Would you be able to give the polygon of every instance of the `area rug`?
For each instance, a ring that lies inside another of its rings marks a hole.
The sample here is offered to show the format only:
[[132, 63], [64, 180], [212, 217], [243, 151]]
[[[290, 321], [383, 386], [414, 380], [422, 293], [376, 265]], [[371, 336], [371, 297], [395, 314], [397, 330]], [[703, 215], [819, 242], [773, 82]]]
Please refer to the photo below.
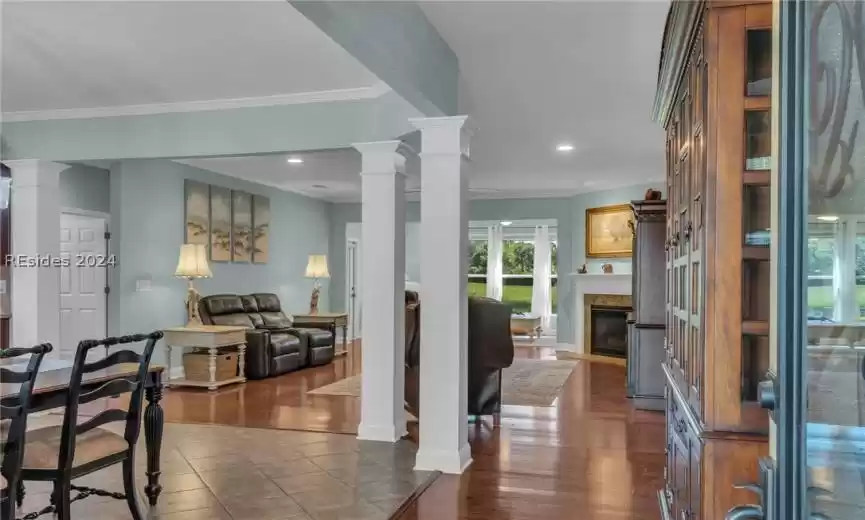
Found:
[[[551, 360], [515, 359], [511, 366], [503, 370], [502, 392], [504, 405], [546, 407], [553, 406], [569, 376], [579, 362], [574, 360]], [[361, 375], [356, 375], [307, 392], [312, 395], [323, 395], [361, 397]]]

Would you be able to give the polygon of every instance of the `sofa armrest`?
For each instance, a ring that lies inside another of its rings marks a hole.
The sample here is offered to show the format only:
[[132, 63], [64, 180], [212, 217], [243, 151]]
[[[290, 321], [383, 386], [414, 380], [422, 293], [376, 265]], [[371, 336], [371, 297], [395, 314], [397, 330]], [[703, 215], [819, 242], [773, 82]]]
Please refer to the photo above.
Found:
[[257, 379], [268, 377], [270, 370], [270, 360], [272, 357], [272, 348], [270, 338], [270, 331], [262, 329], [250, 329], [246, 331], [247, 350], [246, 351], [246, 373], [250, 378]]

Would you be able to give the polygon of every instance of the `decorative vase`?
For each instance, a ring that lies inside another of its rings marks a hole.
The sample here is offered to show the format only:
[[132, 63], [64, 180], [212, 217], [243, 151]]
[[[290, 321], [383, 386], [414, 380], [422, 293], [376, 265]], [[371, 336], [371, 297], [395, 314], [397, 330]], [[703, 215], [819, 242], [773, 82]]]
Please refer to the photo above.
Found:
[[613, 265], [609, 263], [607, 263], [602, 265], [602, 269], [604, 274], [612, 274], [613, 272]]

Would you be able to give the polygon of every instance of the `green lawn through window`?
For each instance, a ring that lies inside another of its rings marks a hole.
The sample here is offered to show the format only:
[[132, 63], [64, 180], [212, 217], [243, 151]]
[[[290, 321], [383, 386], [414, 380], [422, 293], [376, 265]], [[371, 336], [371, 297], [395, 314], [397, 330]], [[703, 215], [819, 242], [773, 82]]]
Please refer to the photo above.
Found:
[[[503, 301], [510, 304], [514, 313], [523, 312], [527, 313], [531, 311], [532, 286], [506, 285], [503, 288]], [[469, 294], [475, 296], [486, 296], [486, 283], [482, 282], [474, 282], [470, 281], [468, 285]], [[552, 301], [551, 305], [553, 314], [557, 314], [557, 287], [553, 286], [551, 297]]]

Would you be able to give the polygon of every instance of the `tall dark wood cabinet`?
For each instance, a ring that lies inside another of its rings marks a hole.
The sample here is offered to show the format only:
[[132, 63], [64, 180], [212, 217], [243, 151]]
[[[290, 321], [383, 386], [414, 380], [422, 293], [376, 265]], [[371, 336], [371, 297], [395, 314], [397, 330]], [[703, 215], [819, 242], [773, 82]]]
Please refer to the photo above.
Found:
[[758, 460], [767, 453], [768, 414], [756, 403], [758, 383], [769, 368], [769, 255], [771, 134], [770, 124], [772, 69], [772, 4], [768, 0], [673, 1], [668, 17], [663, 41], [655, 115], [667, 132], [666, 307], [665, 362], [667, 431], [665, 487], [658, 493], [663, 518], [678, 520], [722, 520], [729, 509], [740, 504], [760, 502], [753, 492], [733, 486], [758, 481]]
[[634, 220], [632, 312], [629, 321], [629, 333], [627, 365], [628, 396], [634, 400], [635, 408], [664, 411], [664, 396], [665, 380], [662, 368], [664, 358], [665, 314], [664, 310], [665, 292], [664, 274], [666, 265], [664, 245], [666, 232], [666, 200], [640, 200], [631, 202]]

